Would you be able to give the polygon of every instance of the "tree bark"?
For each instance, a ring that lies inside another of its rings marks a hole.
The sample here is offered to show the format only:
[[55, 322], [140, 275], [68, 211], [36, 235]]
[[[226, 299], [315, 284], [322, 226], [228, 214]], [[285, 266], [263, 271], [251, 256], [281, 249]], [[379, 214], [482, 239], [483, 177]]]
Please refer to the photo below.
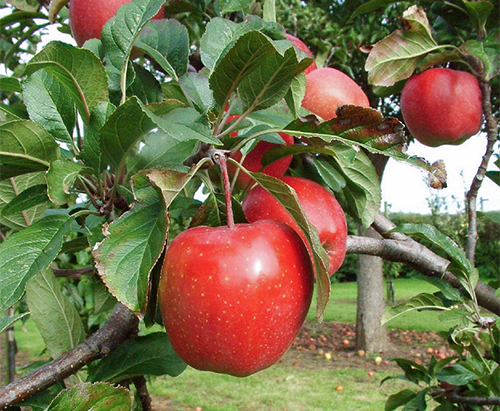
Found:
[[56, 383], [74, 374], [84, 366], [111, 353], [117, 347], [135, 333], [138, 325], [138, 318], [127, 308], [119, 303], [105, 325], [81, 344], [51, 362], [44, 365], [21, 378], [7, 385], [0, 388], [0, 410], [5, 410], [37, 393], [45, 390]]
[[[357, 275], [358, 296], [357, 301], [356, 342], [357, 348], [370, 352], [384, 352], [388, 347], [388, 341], [386, 329], [381, 323], [382, 318], [385, 306], [384, 296], [383, 261], [380, 257], [368, 255], [360, 255], [358, 260]], [[373, 238], [380, 238], [379, 234], [370, 227], [366, 232], [365, 236]]]
[[8, 350], [7, 332], [0, 334], [0, 385], [4, 385], [9, 383]]

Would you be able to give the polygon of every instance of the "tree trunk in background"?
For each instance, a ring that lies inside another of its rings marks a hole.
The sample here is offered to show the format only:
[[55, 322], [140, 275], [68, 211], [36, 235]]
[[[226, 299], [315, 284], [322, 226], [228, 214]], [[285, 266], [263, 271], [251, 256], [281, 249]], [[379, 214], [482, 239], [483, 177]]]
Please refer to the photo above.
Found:
[[[357, 287], [358, 291], [357, 306], [356, 333], [356, 343], [357, 349], [372, 352], [382, 352], [388, 348], [387, 330], [381, 324], [385, 306], [384, 293], [384, 285], [383, 262], [382, 258], [366, 255], [358, 255], [357, 278]], [[374, 154], [368, 154], [373, 163], [380, 180], [381, 180], [388, 161], [388, 157]], [[381, 238], [371, 227], [364, 233], [361, 225], [358, 229], [359, 234], [370, 237]]]
[[5, 332], [0, 334], [0, 386], [8, 384], [9, 380], [8, 354], [7, 332]]
[[[388, 347], [387, 331], [385, 327], [381, 325], [381, 322], [385, 307], [384, 292], [383, 260], [379, 257], [364, 255], [359, 255], [357, 271], [357, 283], [358, 287], [357, 308], [356, 335], [356, 345], [357, 349], [369, 352], [380, 352], [385, 351]], [[379, 235], [370, 227], [364, 236], [377, 238]]]

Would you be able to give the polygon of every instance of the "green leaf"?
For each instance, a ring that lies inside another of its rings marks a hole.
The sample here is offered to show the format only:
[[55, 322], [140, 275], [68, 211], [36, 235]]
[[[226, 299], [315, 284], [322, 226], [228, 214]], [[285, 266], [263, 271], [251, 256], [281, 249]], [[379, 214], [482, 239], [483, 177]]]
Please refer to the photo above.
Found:
[[136, 201], [130, 209], [104, 229], [105, 239], [95, 245], [92, 252], [96, 262], [96, 267], [104, 282], [113, 296], [132, 311], [143, 314], [146, 308], [150, 273], [165, 246], [167, 227], [167, 218], [165, 204], [160, 199], [159, 191], [149, 184], [146, 176], [138, 173], [132, 180]]
[[188, 67], [190, 50], [189, 37], [186, 27], [176, 20], [172, 19], [151, 20], [141, 32], [135, 44], [135, 46], [142, 50], [151, 58], [159, 64], [165, 72], [175, 80], [177, 80], [187, 72]]
[[172, 134], [166, 133], [162, 130], [156, 130], [146, 134], [143, 141], [144, 144], [138, 153], [133, 152], [129, 157], [127, 163], [127, 169], [130, 173], [137, 172], [143, 169], [155, 168], [156, 167], [170, 169], [175, 169], [184, 168], [183, 163], [192, 155], [196, 152], [199, 144], [197, 140], [180, 141], [176, 139], [172, 138]]
[[127, 96], [135, 96], [145, 104], [160, 103], [163, 99], [163, 95], [161, 85], [152, 72], [148, 70], [140, 64], [133, 63], [133, 67], [136, 74], [132, 83], [127, 90]]
[[212, 136], [206, 117], [201, 116], [195, 109], [179, 109], [182, 103], [176, 100], [165, 101], [162, 105], [168, 113], [161, 116], [155, 114], [145, 106], [135, 97], [131, 97], [117, 109], [113, 113], [100, 131], [100, 145], [104, 164], [110, 164], [118, 168], [148, 131], [158, 127], [174, 141], [180, 142], [194, 140], [212, 144], [220, 144], [219, 140]]
[[416, 396], [409, 401], [402, 410], [403, 411], [425, 411], [427, 408], [426, 396], [429, 389], [427, 388], [418, 392]]
[[494, 9], [493, 3], [489, 1], [463, 1], [463, 6], [464, 6], [468, 16], [471, 21], [478, 30], [484, 30], [487, 21], [489, 16]]
[[[6, 217], [14, 215], [30, 209], [38, 205], [49, 201], [47, 194], [47, 188], [46, 184], [38, 184], [28, 188], [23, 191], [4, 206], [0, 206], [0, 212], [3, 217]], [[32, 221], [28, 216], [27, 214], [27, 218]]]
[[321, 158], [313, 158], [313, 164], [317, 171], [319, 175], [328, 187], [332, 189], [333, 191], [338, 192], [346, 186], [346, 181], [342, 175], [327, 161]]
[[86, 335], [82, 321], [76, 309], [70, 302], [60, 289], [55, 276], [51, 270], [42, 270], [28, 281], [26, 285], [26, 297], [31, 313], [31, 317], [39, 330], [49, 352], [52, 358], [57, 358], [67, 351], [75, 347], [85, 339]]
[[286, 102], [294, 118], [298, 117], [302, 107], [301, 103], [305, 95], [306, 84], [305, 75], [302, 73], [293, 78], [289, 89], [285, 96]]
[[393, 230], [409, 235], [429, 241], [447, 255], [452, 261], [448, 268], [457, 278], [460, 283], [467, 291], [471, 297], [475, 295], [474, 289], [478, 279], [478, 275], [471, 263], [466, 257], [464, 252], [454, 241], [437, 230], [434, 226], [426, 224], [405, 224]]
[[395, 394], [389, 396], [386, 402], [384, 410], [387, 411], [393, 411], [403, 406], [416, 397], [417, 394], [413, 391], [409, 389], [405, 389]]
[[249, 7], [253, 2], [253, 0], [221, 0], [220, 3], [221, 13], [226, 13], [237, 12], [245, 9]]
[[168, 209], [177, 196], [191, 180], [200, 169], [211, 160], [206, 158], [197, 163], [190, 171], [186, 173], [173, 170], [159, 169], [153, 169], [146, 174], [151, 184], [161, 191], [162, 196], [165, 207]]
[[53, 137], [41, 126], [29, 120], [19, 120], [0, 124], [0, 133], [2, 137], [0, 140], [0, 179], [4, 179], [20, 175], [37, 171], [43, 171], [47, 169], [50, 161], [58, 159], [60, 149]]
[[101, 38], [106, 54], [105, 56], [106, 68], [109, 78], [109, 85], [111, 90], [121, 91], [122, 95], [125, 95], [127, 76], [127, 72], [130, 67], [128, 63], [133, 47], [133, 45], [139, 34], [149, 20], [154, 17], [163, 5], [166, 0], [135, 0], [120, 7], [114, 17], [109, 20], [102, 29]]
[[188, 73], [179, 79], [180, 83], [184, 92], [190, 99], [194, 103], [196, 108], [201, 112], [207, 112], [215, 107], [215, 102], [213, 96], [212, 90], [210, 90], [209, 82], [207, 77], [198, 73]]
[[493, 170], [495, 171], [487, 171], [485, 175], [497, 185], [500, 186], [500, 171]]
[[12, 4], [16, 9], [28, 12], [37, 12], [40, 7], [40, 3], [36, 0], [9, 0], [8, 3]]
[[459, 386], [464, 385], [479, 378], [477, 377], [479, 376], [475, 373], [469, 370], [460, 364], [455, 364], [448, 367], [446, 367], [437, 372], [435, 375], [438, 380], [446, 382], [453, 385]]
[[434, 277], [421, 276], [420, 278], [425, 281], [433, 285], [439, 289], [444, 298], [450, 301], [455, 302], [463, 302], [464, 298], [460, 291], [455, 288], [449, 283], [441, 279]]
[[439, 46], [433, 38], [431, 32], [431, 28], [423, 8], [412, 6], [403, 14], [405, 29], [397, 30], [374, 45], [369, 54], [365, 64], [365, 69], [369, 72], [368, 79], [369, 83], [378, 86], [392, 86], [397, 82], [410, 77], [413, 73], [421, 59], [430, 53], [436, 51], [446, 46]]
[[[365, 153], [361, 151], [357, 151], [352, 162], [345, 162], [345, 156], [332, 157], [338, 166], [338, 170], [343, 176], [347, 183], [342, 192], [344, 200], [340, 199], [342, 207], [358, 220], [365, 227], [369, 227], [380, 209], [381, 195], [380, 181], [373, 164]], [[343, 150], [352, 150], [348, 148], [339, 146], [335, 148], [335, 154]]]
[[70, 199], [70, 190], [79, 174], [84, 168], [81, 164], [67, 159], [61, 159], [51, 162], [47, 175], [46, 175], [48, 187], [48, 196], [53, 203], [57, 205], [63, 205]]
[[391, 307], [386, 307], [382, 320], [382, 325], [384, 325], [388, 322], [392, 320], [400, 315], [411, 311], [418, 310], [418, 311], [425, 310], [449, 310], [443, 306], [441, 299], [431, 294], [426, 293], [422, 293], [418, 295], [413, 297], [401, 304]]
[[[38, 173], [24, 174], [8, 180], [4, 180], [0, 181], [0, 224], [7, 226], [13, 230], [17, 231], [38, 220], [43, 217], [48, 201], [46, 190], [45, 174], [40, 172]], [[45, 201], [36, 205], [37, 201], [41, 201], [41, 196], [44, 196]], [[44, 189], [44, 194], [40, 193]]]
[[99, 175], [106, 166], [103, 162], [100, 144], [100, 129], [104, 126], [111, 115], [115, 111], [115, 106], [110, 103], [103, 103], [99, 105], [92, 111], [88, 127], [87, 128], [83, 142], [83, 148], [80, 154], [80, 157], [86, 165], [93, 168], [96, 175]]
[[52, 402], [46, 411], [66, 411], [70, 410], [75, 411], [127, 411], [131, 410], [132, 405], [129, 391], [122, 387], [115, 387], [109, 384], [103, 383], [81, 383], [71, 388], [62, 391]]
[[84, 121], [88, 123], [92, 111], [98, 104], [109, 101], [108, 90], [108, 85], [106, 73], [101, 61], [94, 53], [89, 50], [83, 48], [79, 48], [60, 42], [51, 42], [30, 60], [26, 68], [26, 74], [29, 75], [42, 68], [56, 77], [69, 92], [74, 102]]
[[23, 84], [23, 96], [25, 104], [31, 119], [41, 125], [54, 136], [55, 139], [62, 142], [73, 143], [72, 132], [76, 122], [76, 115], [73, 101], [70, 94], [62, 84], [58, 82], [55, 76], [44, 71], [39, 71], [34, 73], [25, 80]]
[[278, 50], [276, 43], [259, 31], [251, 31], [240, 36], [236, 42], [219, 60], [210, 77], [210, 85], [217, 103], [223, 107], [236, 90], [241, 98], [243, 111], [264, 109], [278, 103], [286, 95], [294, 77], [305, 70], [311, 64], [311, 58], [300, 60], [292, 44], [286, 40], [282, 42], [289, 47], [282, 51]]
[[30, 314], [29, 312], [26, 312], [21, 314], [15, 315], [11, 317], [6, 317], [0, 318], [0, 334], [7, 330], [8, 328], [12, 327], [14, 323]]
[[187, 366], [178, 356], [173, 349], [165, 332], [158, 332], [135, 338], [127, 341], [121, 345], [110, 355], [101, 361], [93, 373], [90, 377], [91, 381], [107, 381], [112, 383], [116, 383], [139, 375], [154, 375], [156, 376], [167, 375], [174, 377], [179, 375], [184, 371]]
[[21, 93], [22, 89], [21, 82], [17, 79], [13, 77], [9, 77], [1, 75], [0, 76], [0, 90], [6, 92], [14, 92]]
[[45, 217], [19, 232], [13, 234], [0, 244], [0, 281], [2, 285], [0, 289], [0, 312], [16, 303], [23, 295], [26, 282], [37, 273], [47, 268], [57, 255], [62, 246], [63, 238], [69, 234], [72, 219], [69, 215], [56, 214]]
[[217, 62], [227, 46], [233, 41], [236, 40], [239, 28], [238, 24], [226, 19], [218, 17], [212, 19], [207, 23], [205, 31], [200, 40], [200, 45], [201, 59], [204, 66], [210, 70], [213, 70]]

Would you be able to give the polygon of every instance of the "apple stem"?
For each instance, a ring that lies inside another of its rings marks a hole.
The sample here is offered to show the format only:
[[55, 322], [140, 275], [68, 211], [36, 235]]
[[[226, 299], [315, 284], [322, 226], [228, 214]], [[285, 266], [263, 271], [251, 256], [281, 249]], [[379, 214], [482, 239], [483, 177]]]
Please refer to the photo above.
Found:
[[231, 187], [230, 180], [227, 167], [227, 159], [224, 152], [218, 150], [214, 150], [213, 158], [215, 162], [219, 165], [221, 170], [224, 188], [226, 208], [227, 224], [230, 229], [234, 228], [235, 226], [231, 200]]

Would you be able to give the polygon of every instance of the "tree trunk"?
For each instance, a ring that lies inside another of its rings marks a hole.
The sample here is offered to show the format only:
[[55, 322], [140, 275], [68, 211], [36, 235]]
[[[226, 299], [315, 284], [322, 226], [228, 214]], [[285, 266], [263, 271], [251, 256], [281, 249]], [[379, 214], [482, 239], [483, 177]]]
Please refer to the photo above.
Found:
[[7, 333], [5, 332], [0, 334], [0, 386], [5, 385], [9, 383], [9, 377], [8, 354], [8, 350]]
[[[356, 336], [356, 343], [357, 349], [364, 350], [370, 352], [380, 352], [385, 351], [388, 347], [388, 342], [386, 328], [381, 325], [382, 316], [384, 312], [385, 303], [384, 298], [383, 261], [380, 257], [376, 257], [367, 255], [359, 255], [357, 271], [357, 284], [358, 288], [357, 309]], [[369, 228], [365, 235], [367, 237], [380, 238], [379, 234], [373, 229]]]

